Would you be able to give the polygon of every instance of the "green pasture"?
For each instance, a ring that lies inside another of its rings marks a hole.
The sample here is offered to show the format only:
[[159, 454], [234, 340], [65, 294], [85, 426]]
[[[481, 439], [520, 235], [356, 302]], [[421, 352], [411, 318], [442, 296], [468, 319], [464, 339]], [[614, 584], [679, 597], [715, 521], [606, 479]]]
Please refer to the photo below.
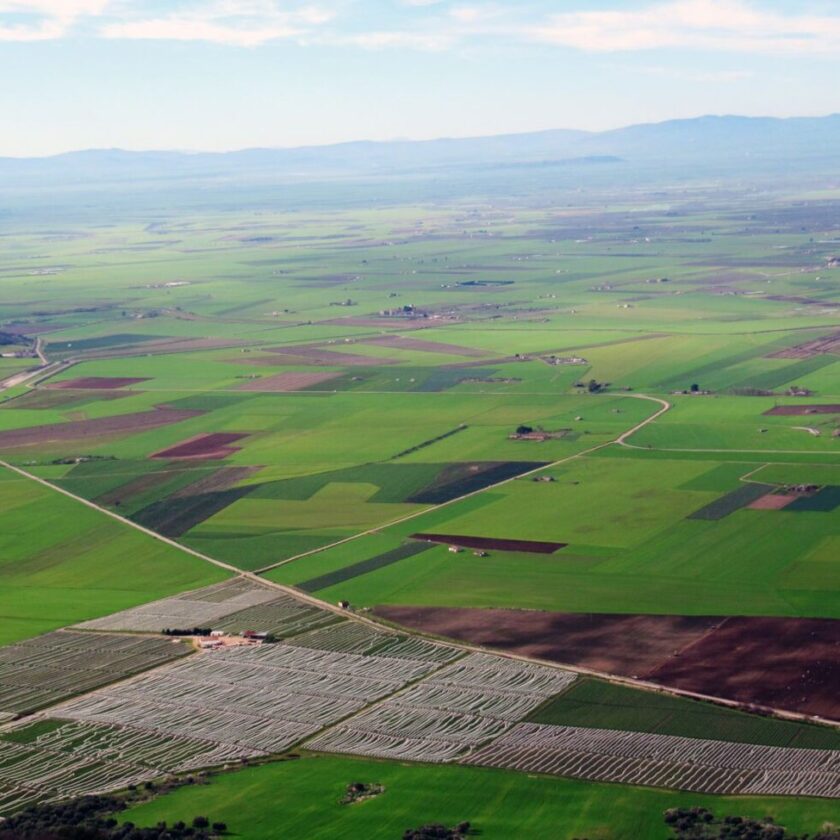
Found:
[[641, 732], [742, 743], [814, 749], [838, 749], [840, 745], [840, 731], [831, 728], [749, 714], [735, 709], [657, 692], [640, 690], [591, 678], [581, 678], [564, 692], [548, 701], [529, 715], [528, 720], [536, 723]]
[[0, 482], [0, 579], [0, 643], [6, 643], [224, 579], [226, 572], [128, 527], [28, 479], [22, 478], [4, 470]]
[[[267, 840], [282, 836], [315, 838], [360, 837], [387, 840], [400, 837], [405, 830], [436, 821], [451, 826], [468, 819], [482, 837], [552, 836], [560, 840], [587, 837], [597, 840], [623, 840], [630, 837], [652, 840], [671, 836], [661, 818], [667, 808], [705, 806], [722, 816], [728, 814], [760, 818], [771, 814], [777, 822], [797, 832], [816, 831], [827, 821], [836, 820], [836, 805], [828, 800], [769, 797], [720, 797], [596, 783], [464, 766], [435, 766], [320, 755], [306, 755], [300, 759], [277, 762], [212, 777], [209, 784], [186, 786], [125, 811], [120, 817], [141, 826], [192, 819], [194, 815], [205, 815], [212, 821], [224, 821], [231, 833], [246, 840]], [[384, 785], [384, 794], [353, 805], [338, 804], [349, 784], [358, 781]]]

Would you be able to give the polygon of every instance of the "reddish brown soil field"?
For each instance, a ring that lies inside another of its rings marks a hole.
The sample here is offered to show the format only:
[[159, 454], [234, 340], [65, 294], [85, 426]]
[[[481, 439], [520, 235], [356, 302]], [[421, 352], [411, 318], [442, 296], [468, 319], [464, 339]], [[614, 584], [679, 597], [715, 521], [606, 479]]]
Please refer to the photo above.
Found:
[[756, 510], [779, 510], [784, 508], [795, 500], [798, 496], [794, 494], [775, 494], [771, 493], [761, 497], [748, 505], [746, 508]]
[[289, 392], [297, 391], [341, 376], [341, 372], [332, 372], [328, 371], [316, 372], [285, 372], [251, 381], [238, 387], [237, 390], [246, 391]]
[[467, 642], [622, 676], [638, 676], [653, 669], [674, 652], [699, 638], [720, 622], [720, 618], [698, 617], [595, 614], [573, 614], [525, 610], [395, 606], [379, 606], [373, 611], [384, 618], [410, 628]]
[[246, 434], [232, 433], [209, 433], [198, 435], [152, 454], [150, 458], [161, 459], [222, 459], [238, 451], [239, 447], [229, 445], [247, 436]]
[[412, 539], [455, 545], [460, 547], [487, 550], [513, 551], [543, 554], [550, 554], [568, 545], [564, 543], [539, 541], [490, 538], [456, 535], [425, 533], [416, 533], [411, 535]]
[[150, 411], [140, 412], [115, 416], [7, 430], [0, 432], [0, 450], [33, 445], [43, 445], [56, 442], [85, 442], [111, 436], [123, 436], [150, 429], [175, 423], [197, 416], [205, 412], [200, 411], [157, 408]]
[[765, 415], [776, 415], [795, 416], [815, 414], [833, 414], [840, 413], [840, 404], [803, 404], [801, 405], [780, 405], [768, 410], [763, 413]]
[[402, 349], [468, 357], [484, 357], [488, 355], [485, 351], [463, 346], [439, 342], [408, 338], [395, 335], [388, 335], [373, 338], [360, 340], [359, 343], [375, 345], [380, 345]]
[[52, 389], [84, 389], [88, 390], [109, 389], [118, 389], [150, 380], [145, 377], [94, 377], [84, 377], [52, 383], [44, 387]]
[[400, 606], [376, 606], [375, 613], [389, 621], [432, 634], [615, 675], [636, 677], [679, 689], [747, 704], [788, 710], [840, 721], [840, 621], [827, 619], [740, 617], [735, 618], [651, 615], [573, 614], [522, 610]]
[[682, 650], [679, 654], [645, 676], [661, 684], [742, 702], [812, 714], [835, 720], [840, 719], [840, 621], [824, 619], [760, 618], [728, 618], [718, 630], [708, 634]]

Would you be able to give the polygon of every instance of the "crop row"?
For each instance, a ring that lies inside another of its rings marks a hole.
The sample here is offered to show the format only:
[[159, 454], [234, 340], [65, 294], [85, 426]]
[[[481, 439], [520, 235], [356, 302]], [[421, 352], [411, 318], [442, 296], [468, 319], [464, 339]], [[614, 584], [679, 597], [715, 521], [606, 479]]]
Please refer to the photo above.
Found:
[[470, 763], [597, 780], [676, 788], [699, 792], [726, 794], [780, 794], [840, 797], [840, 751], [760, 746], [663, 735], [535, 724], [518, 724], [503, 736], [467, 758]]
[[406, 683], [425, 675], [435, 665], [423, 662], [320, 651], [277, 644], [255, 648], [237, 647], [190, 658], [123, 684], [112, 686], [63, 705], [55, 714], [73, 720], [125, 726], [167, 736], [182, 736], [272, 753], [283, 749], [398, 689]]
[[379, 631], [358, 622], [344, 621], [330, 627], [314, 630], [296, 637], [289, 643], [295, 646], [363, 655], [375, 654], [401, 659], [412, 659], [443, 664], [456, 658], [461, 654], [457, 649], [419, 639]]
[[258, 751], [181, 737], [175, 737], [112, 726], [101, 726], [84, 723], [65, 722], [27, 742], [21, 743], [0, 740], [0, 816], [34, 801], [98, 793], [148, 781], [166, 774], [222, 764], [263, 754]]
[[277, 591], [242, 579], [234, 579], [225, 582], [174, 597], [163, 599], [80, 624], [80, 628], [96, 630], [119, 630], [159, 632], [165, 628], [204, 627], [212, 626], [217, 621], [242, 610], [276, 600], [278, 596]]
[[482, 654], [473, 654], [441, 670], [416, 685], [318, 737], [308, 745], [311, 749], [383, 757], [429, 761], [452, 761], [502, 735], [519, 720], [550, 696], [568, 686], [576, 677], [572, 673]]
[[169, 640], [65, 631], [58, 631], [0, 649], [0, 711], [10, 716], [36, 710], [71, 695], [90, 690], [111, 681], [177, 658], [187, 653], [185, 646]]

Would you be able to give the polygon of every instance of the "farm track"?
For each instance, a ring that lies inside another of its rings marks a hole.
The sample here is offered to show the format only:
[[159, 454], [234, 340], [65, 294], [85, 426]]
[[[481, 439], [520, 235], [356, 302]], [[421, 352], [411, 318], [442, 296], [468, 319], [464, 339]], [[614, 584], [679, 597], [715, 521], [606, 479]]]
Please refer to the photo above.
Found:
[[[668, 411], [672, 406], [667, 400], [642, 394], [622, 394], [629, 398], [651, 401], [661, 405], [658, 410], [617, 437], [533, 470], [490, 486], [354, 535], [318, 549], [300, 554], [274, 565], [255, 571], [244, 571], [232, 565], [191, 548], [117, 514], [8, 462], [0, 459], [0, 466], [63, 495], [170, 546], [241, 577], [290, 595], [299, 600], [378, 630], [395, 631], [389, 623], [354, 613], [350, 613], [337, 606], [319, 599], [294, 587], [281, 584], [261, 576], [263, 572], [292, 561], [343, 544], [456, 502], [530, 474], [551, 468], [615, 444], [627, 446], [626, 439]], [[668, 687], [641, 680], [604, 673], [580, 666], [570, 665], [447, 639], [441, 641], [432, 635], [413, 632], [414, 637], [439, 641], [466, 653], [490, 653], [501, 658], [545, 666], [554, 669], [603, 678], [615, 683], [651, 691], [685, 697], [737, 708], [739, 704], [719, 697]], [[836, 721], [774, 708], [767, 710], [782, 719], [836, 725]]]

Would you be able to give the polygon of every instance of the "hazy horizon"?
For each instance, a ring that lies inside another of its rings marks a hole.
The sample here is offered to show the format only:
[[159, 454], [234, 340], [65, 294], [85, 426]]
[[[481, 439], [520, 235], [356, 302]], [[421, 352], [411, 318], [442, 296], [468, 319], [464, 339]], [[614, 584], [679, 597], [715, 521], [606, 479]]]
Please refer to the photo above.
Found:
[[90, 148], [169, 149], [220, 151], [253, 147], [288, 148], [353, 141], [487, 136], [570, 127], [592, 131], [714, 113], [783, 117], [829, 113], [839, 110], [837, 93], [826, 81], [836, 72], [840, 49], [840, 12], [833, 3], [783, 0], [579, 0], [508, 2], [504, 0], [211, 0], [153, 0], [0, 0], [0, 70], [16, 83], [0, 91], [0, 105], [15, 129], [0, 137], [0, 155], [34, 157]]

